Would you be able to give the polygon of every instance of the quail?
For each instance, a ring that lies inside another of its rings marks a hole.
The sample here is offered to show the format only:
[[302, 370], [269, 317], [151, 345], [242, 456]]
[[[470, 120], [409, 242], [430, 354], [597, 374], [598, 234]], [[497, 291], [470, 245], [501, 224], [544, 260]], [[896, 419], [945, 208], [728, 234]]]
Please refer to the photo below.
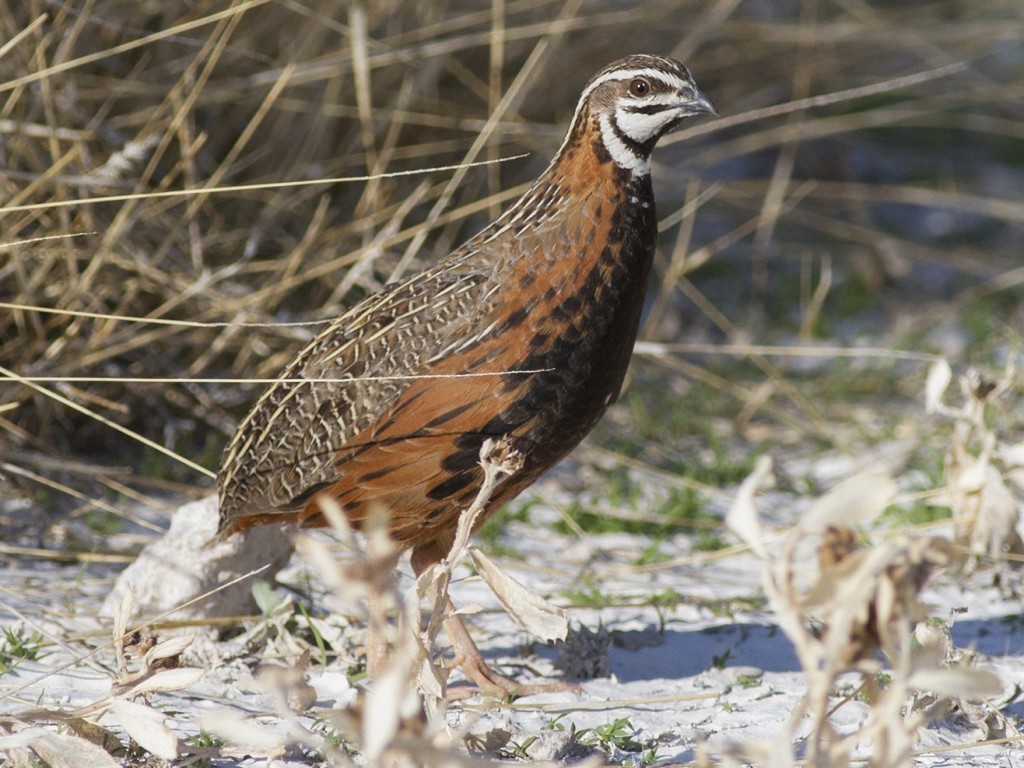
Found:
[[[686, 67], [671, 58], [633, 54], [598, 72], [584, 88], [565, 138], [549, 166], [519, 200], [484, 229], [435, 265], [363, 299], [325, 328], [285, 369], [242, 421], [224, 453], [218, 477], [221, 536], [263, 524], [325, 525], [317, 498], [322, 493], [334, 498], [357, 529], [376, 505], [390, 513], [390, 536], [401, 549], [411, 549], [411, 565], [417, 575], [447, 556], [462, 511], [473, 502], [481, 483], [480, 448], [487, 438], [504, 438], [522, 457], [522, 468], [497, 486], [480, 521], [526, 488], [582, 441], [618, 395], [634, 345], [654, 253], [657, 225], [649, 159], [657, 141], [691, 115], [717, 114], [711, 101], [699, 90]], [[537, 688], [512, 681], [488, 667], [457, 613], [443, 623], [466, 677], [487, 691], [521, 695]]]

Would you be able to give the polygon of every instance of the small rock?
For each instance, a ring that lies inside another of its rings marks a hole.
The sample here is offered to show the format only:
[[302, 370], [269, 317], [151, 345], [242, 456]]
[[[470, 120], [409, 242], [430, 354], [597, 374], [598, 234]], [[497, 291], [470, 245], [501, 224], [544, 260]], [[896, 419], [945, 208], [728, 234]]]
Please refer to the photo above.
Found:
[[[251, 593], [252, 582], [257, 579], [271, 580], [290, 558], [293, 548], [290, 537], [277, 525], [261, 526], [210, 545], [218, 524], [216, 495], [181, 506], [173, 513], [169, 529], [164, 536], [145, 547], [136, 560], [119, 577], [101, 609], [101, 615], [109, 617], [115, 614], [128, 587], [133, 591], [133, 618], [153, 618], [166, 614], [171, 620], [252, 614], [256, 609]], [[243, 575], [260, 568], [264, 569], [223, 589], [216, 589]], [[212, 593], [194, 603], [186, 604], [207, 593]]]
[[602, 754], [597, 750], [577, 741], [574, 735], [567, 731], [542, 731], [532, 735], [536, 737], [525, 750], [526, 755], [531, 759], [537, 761], [565, 763], [570, 763], [580, 762], [589, 757]]

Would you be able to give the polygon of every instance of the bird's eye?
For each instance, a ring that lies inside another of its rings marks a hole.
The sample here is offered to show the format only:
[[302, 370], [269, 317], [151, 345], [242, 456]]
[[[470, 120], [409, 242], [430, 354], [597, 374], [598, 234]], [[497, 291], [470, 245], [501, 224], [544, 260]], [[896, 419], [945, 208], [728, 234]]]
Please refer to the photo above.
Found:
[[634, 78], [629, 85], [629, 91], [632, 96], [637, 97], [643, 97], [649, 94], [651, 90], [651, 84], [646, 78]]

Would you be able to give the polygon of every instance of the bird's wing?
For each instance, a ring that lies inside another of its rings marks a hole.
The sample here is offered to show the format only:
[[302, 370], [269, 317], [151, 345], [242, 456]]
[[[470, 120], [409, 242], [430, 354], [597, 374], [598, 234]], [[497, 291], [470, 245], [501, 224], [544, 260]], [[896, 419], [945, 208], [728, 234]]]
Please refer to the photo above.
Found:
[[[233, 518], [242, 512], [257, 514], [294, 511], [314, 492], [335, 479], [334, 454], [356, 435], [378, 422], [418, 373], [477, 322], [480, 311], [486, 312], [489, 275], [469, 269], [451, 268], [429, 272], [363, 300], [327, 327], [282, 371], [281, 381], [270, 386], [241, 424], [225, 452], [219, 477], [222, 528], [230, 527]], [[293, 379], [305, 379], [310, 383], [294, 383]]]

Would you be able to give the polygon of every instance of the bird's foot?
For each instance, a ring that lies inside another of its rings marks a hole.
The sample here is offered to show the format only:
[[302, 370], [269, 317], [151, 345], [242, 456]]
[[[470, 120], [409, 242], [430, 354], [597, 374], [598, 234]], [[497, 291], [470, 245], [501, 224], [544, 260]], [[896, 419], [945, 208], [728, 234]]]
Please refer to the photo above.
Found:
[[488, 665], [481, 656], [477, 654], [463, 655], [456, 659], [456, 665], [461, 667], [467, 679], [475, 686], [462, 686], [450, 688], [448, 692], [450, 700], [458, 700], [470, 697], [478, 691], [504, 701], [535, 694], [581, 690], [581, 685], [564, 681], [555, 681], [536, 683], [522, 683], [500, 674]]

